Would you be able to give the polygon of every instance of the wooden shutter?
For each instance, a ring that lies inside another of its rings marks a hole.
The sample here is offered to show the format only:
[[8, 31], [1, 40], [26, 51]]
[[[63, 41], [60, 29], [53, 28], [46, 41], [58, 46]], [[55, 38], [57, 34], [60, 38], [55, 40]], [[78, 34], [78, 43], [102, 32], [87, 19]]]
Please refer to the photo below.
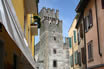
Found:
[[81, 55], [79, 51], [78, 56], [78, 63], [80, 67], [81, 65]]
[[81, 54], [82, 58], [82, 63], [85, 64], [85, 59], [86, 61], [85, 57], [85, 55], [86, 57], [85, 52], [83, 47], [81, 50], [82, 56]]
[[75, 64], [78, 64], [78, 51], [76, 51], [75, 54]]
[[89, 23], [90, 29], [93, 25], [93, 21], [92, 14], [92, 10], [90, 8], [89, 13], [89, 18], [88, 16], [89, 21]]
[[76, 31], [74, 29], [74, 43], [76, 43]]
[[91, 60], [93, 59], [92, 48], [92, 41], [88, 43], [88, 59]]
[[79, 29], [78, 36], [78, 46], [80, 43], [80, 31]]
[[88, 21], [86, 16], [84, 19], [84, 20], [85, 32], [88, 32]]
[[80, 27], [80, 37], [83, 38], [83, 26], [82, 25], [84, 24], [81, 24]]
[[104, 0], [100, 1], [102, 2], [102, 9], [104, 9]]
[[74, 55], [70, 56], [70, 64], [72, 68], [73, 65], [73, 56]]
[[72, 41], [70, 37], [69, 39], [69, 46], [71, 49], [72, 45]]

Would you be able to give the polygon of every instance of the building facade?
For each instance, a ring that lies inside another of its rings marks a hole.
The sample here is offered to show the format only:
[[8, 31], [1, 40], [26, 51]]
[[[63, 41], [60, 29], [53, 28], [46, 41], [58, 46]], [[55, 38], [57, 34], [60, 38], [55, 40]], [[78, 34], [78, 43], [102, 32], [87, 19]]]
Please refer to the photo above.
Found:
[[80, 67], [78, 63], [79, 63], [78, 58], [78, 54], [79, 50], [78, 52], [78, 46], [77, 33], [77, 29], [75, 28], [76, 26], [77, 21], [76, 17], [73, 21], [73, 22], [68, 32], [69, 41], [69, 45], [70, 49], [69, 47], [70, 60], [70, 69], [80, 69]]
[[39, 18], [38, 17], [38, 0], [34, 1], [35, 0], [0, 0], [0, 69], [34, 69], [36, 68], [36, 64], [34, 60], [35, 60], [34, 57], [34, 36], [37, 35], [38, 24], [33, 23], [36, 22], [38, 22]]
[[104, 13], [104, 0], [89, 0], [83, 1], [85, 0], [80, 0], [80, 1], [76, 9], [76, 12], [79, 13], [80, 13], [80, 17], [79, 18], [78, 23], [81, 24], [81, 20], [83, 20], [84, 34], [85, 38], [83, 39], [85, 39], [85, 43], [83, 44], [85, 44], [86, 58], [86, 68], [91, 69], [103, 69], [104, 67], [104, 55], [103, 57], [104, 51], [103, 52], [104, 44], [104, 40], [103, 36], [104, 38], [103, 34], [104, 36], [104, 31], [102, 30], [104, 27], [103, 28], [104, 24], [103, 26], [104, 22], [103, 18], [104, 16], [103, 17]]
[[79, 65], [81, 69], [87, 69], [85, 68], [86, 64], [86, 59], [85, 61], [86, 57], [85, 46], [84, 42], [85, 44], [85, 40], [84, 37], [85, 39], [84, 32], [84, 28], [83, 19], [80, 20], [80, 23], [78, 23], [79, 22], [78, 19], [80, 17], [78, 13], [77, 15], [77, 25], [76, 23], [77, 34], [78, 46], [78, 53], [79, 51], [78, 55]]
[[54, 9], [47, 8], [49, 9], [43, 8], [40, 12], [41, 20], [42, 24], [41, 22], [40, 35], [40, 40], [39, 44], [36, 45], [40, 46], [39, 49], [38, 55], [38, 59], [37, 64], [38, 62], [38, 67], [36, 68], [41, 69], [69, 69], [68, 62], [69, 58], [68, 57], [68, 52], [69, 54], [67, 44], [68, 43], [64, 44], [67, 46], [64, 46], [63, 38], [62, 33], [62, 20], [59, 19], [59, 12], [60, 11], [56, 10], [56, 13]]

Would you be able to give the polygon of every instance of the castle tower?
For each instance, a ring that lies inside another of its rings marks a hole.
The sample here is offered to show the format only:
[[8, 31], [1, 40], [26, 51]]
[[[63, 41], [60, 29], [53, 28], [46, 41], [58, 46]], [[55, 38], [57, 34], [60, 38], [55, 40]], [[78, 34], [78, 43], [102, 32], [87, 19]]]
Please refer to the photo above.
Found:
[[64, 61], [63, 57], [64, 58], [63, 43], [62, 28], [62, 20], [59, 20], [59, 12], [57, 9], [56, 11], [53, 9], [47, 8], [49, 9], [43, 8], [40, 12], [40, 14], [39, 14], [41, 17], [41, 21], [40, 36], [40, 44], [41, 54], [40, 52], [38, 62], [40, 62], [39, 65], [40, 68], [38, 69], [65, 69], [64, 66]]

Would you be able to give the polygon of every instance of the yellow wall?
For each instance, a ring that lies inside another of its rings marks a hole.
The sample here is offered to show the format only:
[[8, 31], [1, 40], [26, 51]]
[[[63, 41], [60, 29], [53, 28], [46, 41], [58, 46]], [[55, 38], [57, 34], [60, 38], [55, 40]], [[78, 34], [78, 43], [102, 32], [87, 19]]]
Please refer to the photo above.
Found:
[[26, 32], [26, 38], [28, 42], [29, 46], [30, 50], [31, 48], [32, 56], [34, 56], [34, 36], [32, 36], [31, 31], [31, 23], [33, 23], [33, 17], [32, 19], [30, 18], [34, 16], [32, 15], [34, 14], [29, 14], [27, 15], [27, 19]]
[[[22, 54], [20, 50], [15, 43], [10, 37], [4, 28], [3, 26], [2, 31], [1, 33], [0, 31], [0, 40], [2, 40], [4, 44], [3, 48], [4, 46], [4, 53], [3, 51], [4, 57], [4, 61], [3, 59], [4, 63], [4, 67], [6, 67], [3, 69], [12, 69], [13, 65], [13, 55], [16, 54], [18, 58], [19, 61], [21, 59], [20, 55], [21, 57]], [[21, 67], [21, 64], [18, 64], [18, 69], [23, 69], [23, 64]]]
[[[74, 55], [74, 54], [77, 50], [78, 52], [78, 47], [77, 34], [77, 29], [75, 29], [75, 28], [77, 21], [75, 18], [69, 30], [68, 35], [68, 36], [72, 38], [72, 48], [69, 49], [70, 56]], [[76, 43], [74, 43], [74, 31], [73, 33], [74, 29], [76, 32]], [[77, 64], [76, 66], [74, 62], [74, 68], [79, 69], [78, 67], [79, 67]], [[73, 69], [73, 67], [70, 68]], [[76, 56], [74, 56], [74, 57], [75, 57]], [[75, 60], [74, 59], [74, 61], [75, 61]]]
[[[36, 35], [32, 36], [31, 33], [31, 15], [33, 16], [33, 14], [26, 14], [23, 12], [25, 12], [24, 9], [25, 11], [24, 6], [24, 0], [12, 0], [13, 5], [15, 9], [16, 13], [17, 16], [23, 31], [24, 33], [24, 16], [26, 16], [26, 39], [29, 45], [30, 50], [31, 48], [32, 56], [34, 56], [34, 36]], [[32, 21], [33, 23], [33, 18]], [[35, 9], [35, 8], [34, 7], [34, 9]], [[36, 10], [37, 10], [37, 9], [36, 8]], [[35, 14], [35, 13], [34, 12], [34, 14]], [[36, 12], [36, 14], [37, 14], [37, 13]]]
[[12, 0], [13, 5], [16, 12], [16, 14], [18, 18], [23, 31], [24, 31], [24, 0]]

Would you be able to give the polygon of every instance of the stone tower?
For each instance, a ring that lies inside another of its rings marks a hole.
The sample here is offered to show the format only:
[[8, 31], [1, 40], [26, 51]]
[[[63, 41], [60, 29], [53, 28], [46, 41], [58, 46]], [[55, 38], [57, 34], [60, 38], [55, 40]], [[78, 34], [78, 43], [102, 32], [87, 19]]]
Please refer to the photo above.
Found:
[[63, 46], [64, 42], [63, 44], [62, 28], [62, 20], [59, 20], [59, 12], [57, 9], [56, 11], [53, 9], [47, 8], [49, 9], [43, 8], [40, 12], [40, 14], [39, 14], [41, 17], [41, 21], [40, 36], [40, 43], [39, 41], [40, 49], [41, 49], [38, 55], [39, 59], [38, 57], [38, 63], [39, 69], [65, 69], [64, 65], [65, 66], [64, 62], [66, 61], [62, 58], [66, 57], [64, 55]]

